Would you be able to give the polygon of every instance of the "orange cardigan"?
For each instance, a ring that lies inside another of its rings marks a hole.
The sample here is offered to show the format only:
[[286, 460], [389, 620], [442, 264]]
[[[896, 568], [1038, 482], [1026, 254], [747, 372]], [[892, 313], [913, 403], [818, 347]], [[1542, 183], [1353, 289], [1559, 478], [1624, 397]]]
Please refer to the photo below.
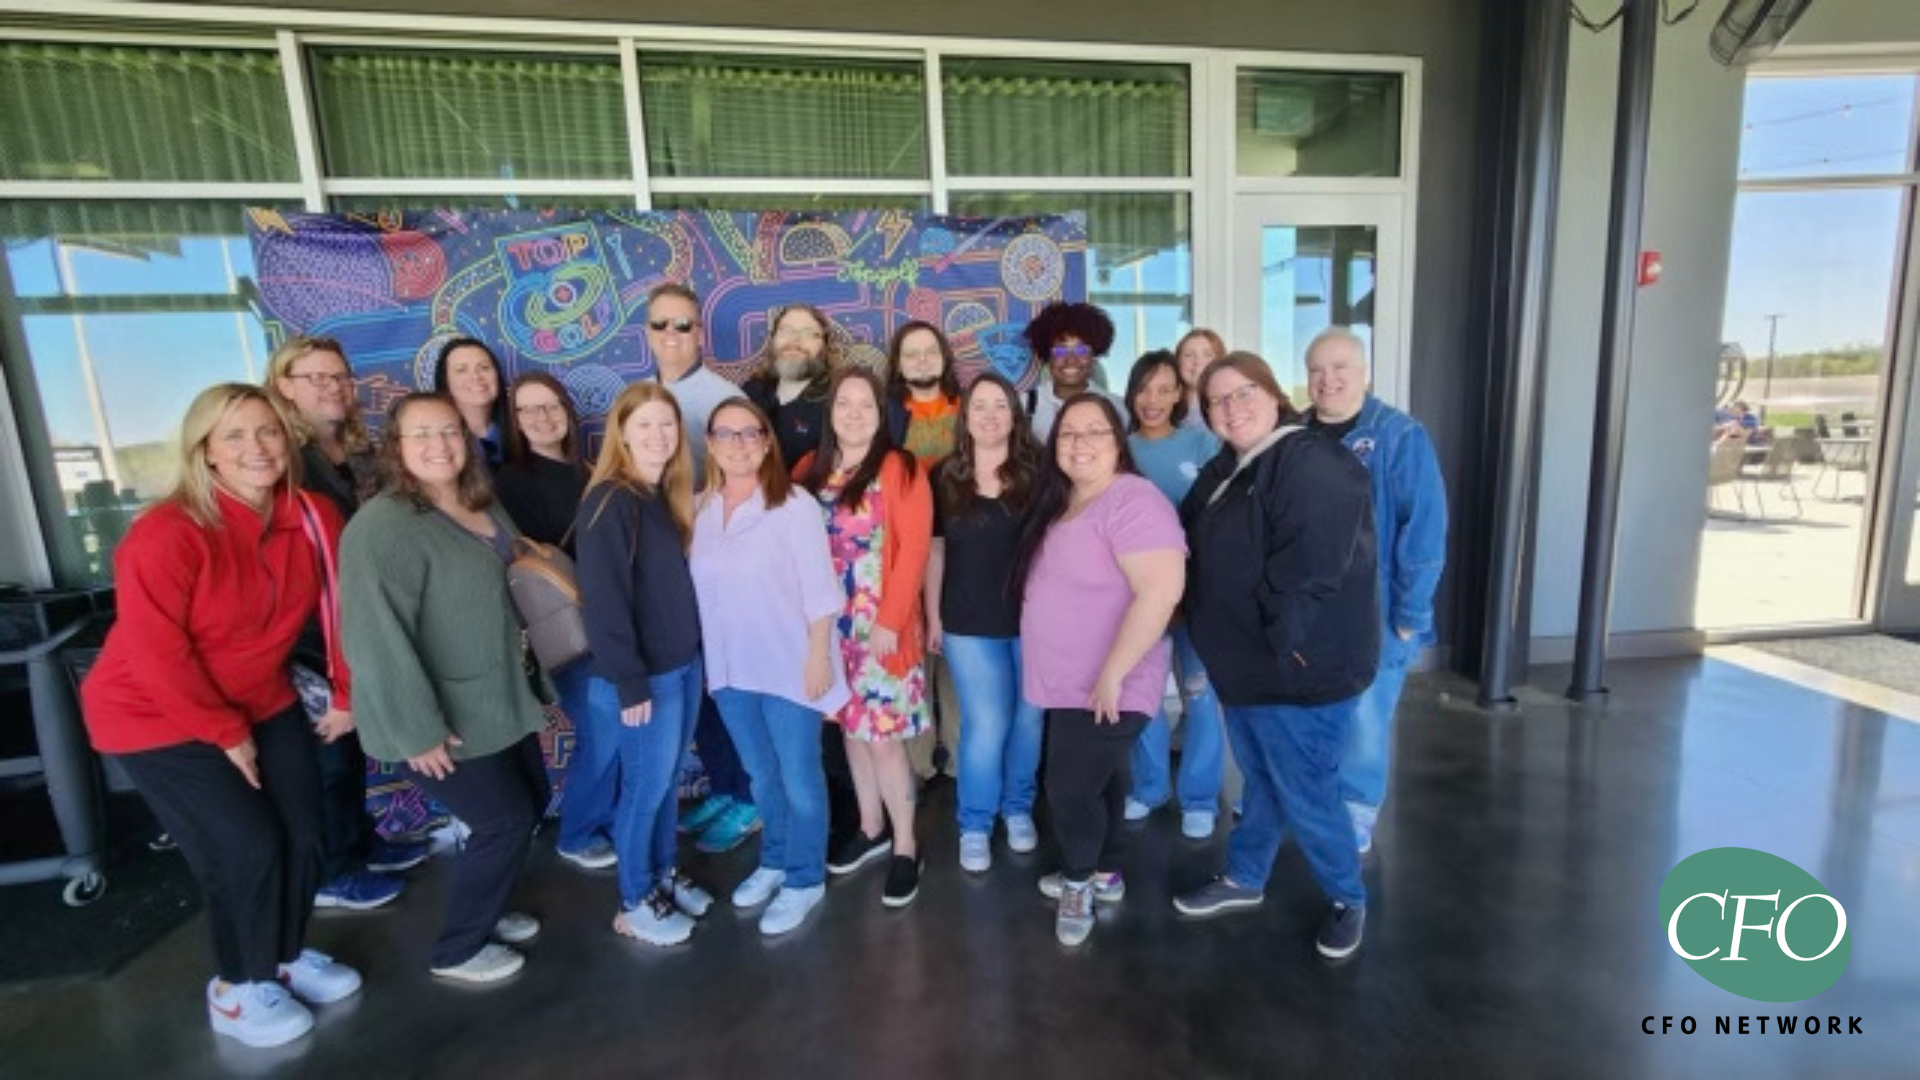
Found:
[[[889, 672], [902, 677], [924, 657], [924, 617], [922, 588], [930, 552], [933, 510], [931, 489], [926, 469], [915, 467], [910, 479], [905, 472], [911, 456], [894, 449], [880, 468], [879, 484], [884, 500], [885, 536], [881, 558], [881, 595], [877, 623], [899, 635], [899, 649], [882, 664]], [[793, 475], [797, 481], [811, 464], [814, 455], [811, 451], [794, 464]]]

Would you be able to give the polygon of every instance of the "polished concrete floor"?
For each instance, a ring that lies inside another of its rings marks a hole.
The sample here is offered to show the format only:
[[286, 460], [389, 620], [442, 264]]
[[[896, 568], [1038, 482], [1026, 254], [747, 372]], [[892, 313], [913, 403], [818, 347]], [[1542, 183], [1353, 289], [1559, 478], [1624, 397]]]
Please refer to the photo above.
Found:
[[[543, 838], [522, 901], [548, 921], [524, 974], [484, 992], [435, 983], [424, 970], [447, 871], [430, 862], [393, 912], [319, 917], [312, 942], [363, 968], [368, 987], [356, 1000], [323, 1010], [316, 1033], [281, 1051], [248, 1051], [210, 1035], [204, 1019], [204, 923], [197, 917], [105, 984], [0, 997], [0, 1075], [12, 1077], [273, 1075], [402, 1076], [1048, 1077], [1219, 1076], [1916, 1076], [1920, 1060], [1920, 727], [1713, 660], [1616, 663], [1610, 704], [1578, 709], [1557, 698], [1565, 673], [1548, 668], [1512, 715], [1478, 712], [1466, 683], [1416, 676], [1401, 715], [1397, 786], [1366, 873], [1374, 898], [1363, 952], [1341, 967], [1317, 961], [1309, 940], [1320, 903], [1295, 852], [1286, 851], [1261, 911], [1190, 923], [1171, 911], [1170, 893], [1211, 873], [1225, 842], [1187, 843], [1164, 812], [1135, 833], [1127, 897], [1078, 952], [1054, 943], [1050, 906], [1033, 888], [1049, 850], [1022, 859], [997, 848], [993, 872], [970, 878], [956, 868], [951, 785], [935, 787], [921, 834], [935, 861], [917, 905], [898, 913], [880, 907], [878, 869], [832, 886], [823, 912], [791, 940], [763, 943], [750, 920], [718, 907], [686, 947], [658, 952], [612, 935], [613, 883], [560, 864]], [[1686, 854], [1726, 844], [1760, 848], [1800, 864], [1847, 904], [1854, 940], [1850, 969], [1830, 991], [1792, 1007], [1749, 1002], [1705, 982], [1668, 950], [1656, 903], [1661, 879]], [[1712, 1017], [1794, 1013], [1861, 1017], [1864, 1035], [1713, 1035]], [[702, 879], [729, 887], [751, 868], [749, 850], [687, 864]], [[1646, 1015], [1697, 1018], [1699, 1034], [1643, 1035]]]

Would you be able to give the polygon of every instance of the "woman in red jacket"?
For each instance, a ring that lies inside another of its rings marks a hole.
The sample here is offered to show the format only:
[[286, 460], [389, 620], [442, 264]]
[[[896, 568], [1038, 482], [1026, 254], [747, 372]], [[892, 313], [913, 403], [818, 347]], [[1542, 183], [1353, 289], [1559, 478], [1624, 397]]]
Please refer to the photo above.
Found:
[[[288, 419], [259, 387], [222, 383], [196, 396], [182, 423], [180, 477], [174, 491], [137, 519], [115, 554], [118, 618], [82, 691], [85, 717], [94, 748], [117, 759], [189, 862], [206, 897], [217, 968], [205, 996], [213, 1030], [251, 1046], [275, 1046], [300, 1037], [314, 1025], [306, 1004], [325, 1004], [353, 995], [361, 985], [358, 973], [302, 945], [320, 877], [319, 786], [313, 739], [288, 673], [289, 658], [304, 626], [320, 605], [342, 519], [327, 499], [302, 498]], [[350, 711], [347, 671], [334, 634], [327, 635], [334, 710]]]

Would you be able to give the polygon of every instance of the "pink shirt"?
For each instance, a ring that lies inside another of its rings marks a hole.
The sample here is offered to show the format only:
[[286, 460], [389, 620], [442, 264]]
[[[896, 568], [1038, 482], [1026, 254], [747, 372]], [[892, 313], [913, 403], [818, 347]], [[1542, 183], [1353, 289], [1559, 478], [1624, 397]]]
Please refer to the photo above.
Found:
[[[734, 689], [771, 695], [830, 714], [840, 709], [849, 699], [842, 663], [830, 663], [834, 684], [824, 696], [809, 701], [804, 692], [809, 625], [822, 617], [841, 615], [847, 601], [830, 557], [825, 521], [817, 502], [797, 486], [779, 508], [769, 510], [758, 492], [725, 519], [724, 502], [717, 494], [704, 500], [696, 515], [689, 561], [700, 615], [706, 679], [709, 690]], [[839, 657], [838, 642], [829, 642], [829, 658]]]
[[[1056, 523], [1046, 534], [1027, 577], [1021, 623], [1024, 699], [1042, 708], [1088, 709], [1094, 685], [1134, 596], [1118, 560], [1121, 556], [1156, 550], [1186, 551], [1185, 537], [1173, 507], [1152, 483], [1139, 476], [1124, 473], [1073, 519]], [[1120, 709], [1154, 715], [1164, 694], [1170, 659], [1169, 641], [1163, 636], [1123, 679]]]

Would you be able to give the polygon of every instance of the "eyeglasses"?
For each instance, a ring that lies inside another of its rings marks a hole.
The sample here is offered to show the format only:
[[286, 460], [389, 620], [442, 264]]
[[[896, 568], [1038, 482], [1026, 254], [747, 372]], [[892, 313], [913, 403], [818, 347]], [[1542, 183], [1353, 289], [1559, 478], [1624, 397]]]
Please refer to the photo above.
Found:
[[927, 361], [944, 362], [944, 354], [935, 348], [934, 350], [901, 352], [900, 362], [913, 361]]
[[647, 325], [655, 332], [664, 332], [671, 328], [675, 333], [684, 334], [690, 333], [698, 323], [688, 319], [656, 319], [649, 321]]
[[1086, 359], [1091, 357], [1092, 351], [1089, 345], [1083, 343], [1069, 346], [1055, 346], [1051, 348], [1050, 355], [1053, 360], [1080, 359]]
[[288, 373], [287, 378], [304, 381], [314, 389], [323, 390], [350, 385], [352, 376], [344, 373], [308, 372], [306, 373]]
[[520, 406], [516, 406], [516, 413], [521, 416], [555, 416], [564, 414], [564, 406], [559, 402]]
[[785, 340], [798, 340], [813, 341], [822, 340], [825, 336], [823, 332], [817, 329], [809, 327], [796, 328], [791, 327], [778, 329], [775, 334], [776, 339]]
[[726, 444], [751, 447], [761, 445], [766, 434], [763, 428], [753, 427], [743, 429], [715, 428], [709, 431], [709, 439], [718, 444]]
[[1249, 382], [1236, 389], [1220, 395], [1213, 396], [1207, 399], [1207, 404], [1210, 410], [1223, 410], [1229, 405], [1243, 407], [1252, 403], [1260, 389], [1257, 384]]
[[1112, 438], [1114, 430], [1110, 428], [1100, 428], [1081, 431], [1060, 430], [1059, 435], [1060, 443], [1070, 446], [1076, 446]]
[[464, 432], [461, 427], [449, 426], [437, 429], [421, 427], [411, 429], [398, 433], [403, 440], [420, 441], [458, 442], [464, 438]]

